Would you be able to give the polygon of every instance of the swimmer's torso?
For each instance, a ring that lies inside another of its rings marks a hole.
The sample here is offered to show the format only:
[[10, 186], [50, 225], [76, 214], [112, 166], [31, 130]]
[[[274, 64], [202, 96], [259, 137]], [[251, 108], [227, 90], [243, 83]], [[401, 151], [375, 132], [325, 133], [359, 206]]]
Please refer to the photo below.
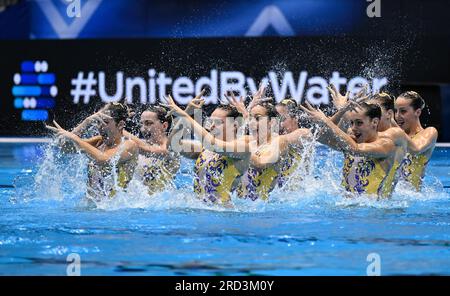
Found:
[[180, 165], [179, 157], [171, 153], [167, 155], [153, 155], [148, 157], [143, 155], [139, 155], [138, 160], [136, 171], [138, 177], [148, 188], [149, 195], [161, 191], [169, 185], [171, 185], [174, 178], [179, 169]]
[[401, 178], [405, 180], [411, 184], [418, 192], [421, 187], [423, 178], [425, 173], [425, 169], [429, 161], [429, 157], [424, 154], [415, 154], [407, 153], [401, 164]]
[[[138, 158], [133, 158], [125, 162], [118, 161], [114, 157], [111, 161], [104, 164], [100, 164], [92, 160], [89, 161], [88, 166], [87, 196], [97, 201], [101, 200], [106, 197], [111, 198], [116, 194], [117, 188], [126, 188], [132, 178], [137, 159]], [[105, 148], [101, 143], [96, 147], [104, 152]]]
[[194, 191], [202, 197], [205, 201], [226, 203], [230, 202], [230, 195], [234, 188], [240, 174], [234, 163], [235, 161], [231, 158], [202, 148], [202, 151], [197, 159], [194, 169]]
[[[257, 199], [268, 200], [270, 192], [272, 191], [277, 184], [280, 170], [279, 168], [283, 158], [278, 162], [264, 168], [257, 168], [250, 166], [241, 178], [241, 181], [237, 189], [238, 197], [243, 198], [248, 198], [254, 201]], [[264, 149], [271, 149], [271, 145], [265, 145], [259, 148], [259, 151], [264, 151]], [[290, 171], [287, 168], [286, 171]]]
[[284, 187], [291, 190], [298, 190], [300, 185], [302, 181], [302, 177], [299, 173], [299, 167], [301, 163], [305, 165], [305, 169], [304, 173], [306, 173], [310, 170], [306, 159], [302, 159], [303, 150], [299, 147], [291, 146], [286, 155], [282, 159], [280, 163], [280, 172], [278, 177], [277, 184], [280, 188]]
[[426, 167], [431, 157], [434, 147], [423, 153], [419, 154], [415, 154], [407, 153], [402, 161], [400, 170], [401, 178], [408, 182], [418, 191], [420, 190], [425, 172]]
[[384, 164], [382, 159], [360, 156], [354, 156], [347, 153], [345, 155], [343, 170], [343, 175], [342, 184], [347, 191], [352, 193], [376, 195], [382, 197], [389, 197], [392, 193], [395, 183], [396, 174], [399, 167], [399, 163], [392, 159], [391, 163], [386, 166], [386, 161]]

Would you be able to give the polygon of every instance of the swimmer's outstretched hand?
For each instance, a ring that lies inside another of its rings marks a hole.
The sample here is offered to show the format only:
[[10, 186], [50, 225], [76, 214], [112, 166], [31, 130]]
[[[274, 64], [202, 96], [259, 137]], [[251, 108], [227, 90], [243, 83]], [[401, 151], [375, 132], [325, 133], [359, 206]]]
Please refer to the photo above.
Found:
[[205, 89], [201, 89], [203, 90], [195, 97], [189, 102], [185, 110], [189, 115], [193, 110], [197, 109], [201, 109], [205, 103], [203, 96], [206, 90]]
[[309, 115], [309, 118], [313, 121], [317, 123], [322, 123], [328, 121], [326, 120], [330, 120], [328, 118], [320, 109], [312, 107], [309, 103], [305, 101], [305, 106], [299, 105], [299, 106], [305, 113]]
[[176, 104], [170, 94], [167, 96], [166, 96], [163, 98], [166, 103], [160, 103], [160, 105], [165, 107], [169, 109], [172, 113], [170, 114], [174, 114], [182, 117], [189, 116], [186, 112], [177, 105]]
[[265, 85], [262, 81], [259, 86], [259, 88], [257, 92], [252, 95], [252, 99], [250, 103], [247, 108], [248, 112], [250, 110], [257, 105], [263, 102], [269, 101], [273, 99], [271, 98], [263, 98], [263, 97], [265, 94]]
[[64, 138], [73, 139], [74, 136], [76, 136], [72, 133], [64, 129], [54, 120], [53, 121], [53, 125], [54, 123], [55, 127], [47, 125], [45, 125], [46, 128], [51, 131], [55, 133], [56, 136], [60, 138]]
[[330, 84], [327, 88], [330, 93], [334, 107], [338, 110], [339, 110], [345, 107], [349, 100], [349, 97], [350, 93], [348, 90], [345, 96], [341, 95], [339, 91], [336, 88], [334, 84]]
[[244, 117], [244, 118], [248, 117], [248, 112], [245, 106], [244, 102], [244, 98], [242, 95], [238, 100], [235, 96], [234, 93], [230, 91], [228, 94], [224, 94], [225, 97], [231, 105], [235, 107], [239, 113], [241, 113]]

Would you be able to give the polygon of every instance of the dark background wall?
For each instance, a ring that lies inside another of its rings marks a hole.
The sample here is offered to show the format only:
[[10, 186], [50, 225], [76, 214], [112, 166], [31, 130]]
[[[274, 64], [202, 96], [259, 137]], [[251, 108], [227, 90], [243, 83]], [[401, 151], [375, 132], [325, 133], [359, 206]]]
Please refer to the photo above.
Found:
[[[258, 81], [271, 70], [281, 76], [290, 70], [297, 82], [301, 71], [308, 71], [308, 77], [319, 76], [328, 79], [334, 70], [349, 78], [359, 76], [369, 79], [376, 77], [387, 77], [389, 82], [385, 89], [396, 95], [403, 91], [412, 89], [418, 91], [427, 101], [429, 112], [424, 112], [424, 123], [439, 127], [441, 141], [450, 141], [450, 132], [446, 129], [450, 124], [450, 54], [450, 42], [449, 1], [436, 0], [426, 1], [381, 1], [381, 17], [369, 18], [365, 12], [370, 2], [360, 0], [236, 1], [143, 1], [96, 0], [82, 1], [81, 18], [71, 18], [66, 15], [67, 5], [60, 1], [20, 1], [0, 12], [0, 87], [1, 135], [42, 135], [42, 122], [22, 120], [23, 105], [20, 109], [15, 104], [16, 99], [22, 100], [29, 97], [13, 95], [14, 74], [21, 74], [22, 61], [47, 61], [47, 72], [55, 74], [58, 93], [52, 98], [56, 105], [44, 107], [50, 120], [54, 115], [67, 126], [72, 126], [101, 103], [97, 89], [88, 104], [73, 101], [71, 81], [81, 72], [93, 72], [97, 79], [99, 70], [105, 72], [107, 79], [107, 89], [112, 94], [115, 89], [115, 74], [121, 70], [126, 77], [148, 77], [148, 70], [153, 68], [173, 77], [187, 76], [194, 80], [209, 74], [211, 69], [222, 71], [239, 71]], [[133, 101], [139, 96], [138, 89], [133, 90]]]

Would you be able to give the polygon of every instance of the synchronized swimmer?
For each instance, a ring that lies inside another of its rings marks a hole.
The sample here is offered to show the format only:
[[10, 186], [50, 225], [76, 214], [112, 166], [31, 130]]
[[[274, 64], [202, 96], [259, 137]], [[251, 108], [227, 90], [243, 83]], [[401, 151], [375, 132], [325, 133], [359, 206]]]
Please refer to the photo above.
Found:
[[265, 88], [261, 85], [246, 107], [244, 98], [237, 99], [232, 92], [225, 95], [226, 101], [216, 107], [209, 118], [202, 122], [203, 91], [189, 103], [184, 110], [175, 104], [169, 94], [160, 105], [151, 105], [139, 115], [139, 137], [124, 129], [131, 115], [128, 106], [120, 103], [109, 103], [95, 113], [85, 119], [71, 131], [64, 130], [57, 122], [47, 128], [56, 134], [61, 147], [66, 153], [80, 151], [89, 157], [88, 169], [87, 199], [96, 201], [114, 197], [119, 186], [126, 191], [133, 178], [146, 186], [149, 195], [171, 187], [180, 166], [180, 157], [195, 159], [193, 182], [193, 190], [204, 203], [233, 207], [233, 198], [268, 201], [274, 188], [286, 188], [289, 182], [301, 187], [302, 179], [294, 176], [298, 169], [310, 170], [314, 166], [305, 152], [307, 146], [317, 141], [343, 153], [342, 186], [348, 194], [365, 194], [379, 198], [390, 198], [399, 179], [403, 179], [416, 190], [420, 192], [427, 164], [431, 157], [437, 140], [438, 132], [434, 127], [423, 128], [419, 117], [426, 104], [418, 93], [411, 91], [400, 94], [396, 99], [386, 93], [366, 94], [366, 87], [351, 98], [349, 93], [342, 95], [332, 84], [329, 88], [335, 112], [330, 118], [323, 111], [308, 104], [298, 105], [293, 99], [286, 99], [274, 105], [272, 99], [265, 96]]

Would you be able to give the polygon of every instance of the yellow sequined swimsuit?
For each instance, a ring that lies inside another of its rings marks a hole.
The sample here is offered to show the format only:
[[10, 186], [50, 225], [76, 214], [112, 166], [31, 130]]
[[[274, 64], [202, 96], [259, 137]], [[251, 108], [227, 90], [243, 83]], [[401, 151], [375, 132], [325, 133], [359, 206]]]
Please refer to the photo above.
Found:
[[[293, 173], [297, 170], [302, 159], [302, 157], [301, 150], [295, 147], [291, 147], [288, 151], [287, 155], [285, 156], [284, 157], [281, 163], [280, 172], [278, 178], [277, 183], [280, 188], [284, 186], [288, 181]], [[302, 181], [300, 180], [295, 180], [298, 181]]]
[[159, 156], [146, 157], [140, 154], [138, 163], [137, 172], [139, 176], [142, 180], [143, 184], [147, 186], [149, 194], [162, 191], [171, 184], [180, 166], [180, 162], [178, 157], [157, 157]]
[[[279, 176], [279, 172], [275, 168], [275, 164], [261, 169], [250, 166], [242, 177], [241, 182], [237, 189], [238, 197], [243, 198], [248, 198], [254, 201], [258, 199], [268, 200], [270, 192], [272, 191], [276, 184], [276, 182]], [[265, 149], [270, 149], [270, 146], [266, 146], [260, 150], [261, 152]]]
[[203, 149], [198, 158], [195, 164], [194, 171], [194, 191], [202, 197], [205, 202], [217, 202], [219, 199], [221, 203], [226, 203], [230, 201], [231, 192], [236, 179], [241, 175], [235, 166], [232, 158], [210, 151]]
[[425, 172], [425, 169], [429, 161], [429, 159], [423, 154], [418, 154], [412, 155], [414, 154], [407, 153], [401, 164], [401, 178], [412, 184], [414, 188], [418, 191], [420, 190]]
[[354, 156], [345, 153], [342, 184], [347, 191], [360, 194], [364, 193], [377, 195], [381, 197], [388, 197], [391, 195], [396, 183], [397, 173], [399, 167], [399, 163], [395, 162], [387, 173], [385, 171], [380, 164], [381, 160], [374, 158]]
[[116, 193], [116, 186], [122, 188], [126, 188], [131, 179], [132, 173], [128, 172], [125, 164], [118, 164], [114, 166], [113, 164], [107, 164], [100, 166], [93, 161], [88, 163], [88, 180], [87, 193], [89, 197], [93, 198], [98, 201], [105, 197], [113, 198]]

